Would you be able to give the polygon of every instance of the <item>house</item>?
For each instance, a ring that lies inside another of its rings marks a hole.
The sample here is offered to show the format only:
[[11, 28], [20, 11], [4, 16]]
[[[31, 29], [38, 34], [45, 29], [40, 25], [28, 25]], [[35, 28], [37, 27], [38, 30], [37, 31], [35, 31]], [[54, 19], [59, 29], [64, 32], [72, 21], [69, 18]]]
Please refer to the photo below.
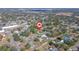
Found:
[[40, 37], [43, 39], [48, 39], [48, 37], [44, 34]]

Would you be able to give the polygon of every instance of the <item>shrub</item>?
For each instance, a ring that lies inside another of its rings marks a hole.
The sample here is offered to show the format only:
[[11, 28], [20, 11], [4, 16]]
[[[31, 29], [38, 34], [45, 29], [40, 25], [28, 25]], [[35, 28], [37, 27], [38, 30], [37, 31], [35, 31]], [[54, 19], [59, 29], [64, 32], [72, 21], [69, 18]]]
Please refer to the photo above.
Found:
[[52, 40], [49, 40], [48, 43], [50, 45], [54, 44], [53, 43]]
[[28, 42], [25, 46], [26, 49], [29, 49], [31, 46]]
[[21, 40], [19, 36], [17, 35], [19, 34], [14, 33], [13, 36], [15, 41], [20, 41]]

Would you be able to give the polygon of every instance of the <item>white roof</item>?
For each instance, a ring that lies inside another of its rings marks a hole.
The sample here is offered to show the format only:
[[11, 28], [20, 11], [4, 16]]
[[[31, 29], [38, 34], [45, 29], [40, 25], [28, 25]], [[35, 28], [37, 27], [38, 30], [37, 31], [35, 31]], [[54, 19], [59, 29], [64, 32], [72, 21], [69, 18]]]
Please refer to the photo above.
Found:
[[42, 35], [41, 37], [48, 37], [46, 35]]
[[62, 43], [65, 41], [63, 40], [59, 41]]

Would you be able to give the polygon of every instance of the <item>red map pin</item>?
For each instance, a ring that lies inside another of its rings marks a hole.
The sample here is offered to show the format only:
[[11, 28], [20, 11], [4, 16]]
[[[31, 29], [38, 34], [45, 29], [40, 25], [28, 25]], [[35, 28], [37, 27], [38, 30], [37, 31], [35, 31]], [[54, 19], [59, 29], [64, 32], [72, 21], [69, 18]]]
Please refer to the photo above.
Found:
[[37, 28], [40, 32], [42, 29], [42, 22], [40, 21], [38, 21], [36, 25]]

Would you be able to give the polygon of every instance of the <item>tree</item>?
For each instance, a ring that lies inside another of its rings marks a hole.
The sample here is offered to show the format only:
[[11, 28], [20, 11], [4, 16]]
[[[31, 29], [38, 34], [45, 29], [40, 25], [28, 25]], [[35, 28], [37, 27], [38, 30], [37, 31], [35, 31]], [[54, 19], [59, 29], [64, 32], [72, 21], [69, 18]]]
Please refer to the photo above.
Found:
[[19, 36], [17, 35], [19, 34], [14, 33], [13, 36], [15, 41], [20, 41], [21, 40]]
[[26, 49], [29, 49], [31, 46], [28, 42], [25, 46]]
[[62, 45], [61, 43], [59, 48], [63, 48], [65, 51], [69, 49], [69, 46], [67, 44], [63, 43]]
[[34, 41], [37, 42], [40, 40], [37, 38], [35, 38]]
[[5, 45], [1, 45], [3, 46], [0, 46], [0, 51], [10, 51], [10, 48]]
[[36, 28], [32, 27], [30, 27], [30, 32], [35, 33], [37, 32]]
[[53, 43], [52, 40], [49, 40], [48, 43], [50, 45], [54, 44]]
[[23, 32], [21, 32], [20, 35], [23, 36], [27, 36], [25, 37], [29, 36], [29, 32], [25, 31]]
[[10, 47], [10, 51], [17, 51], [16, 47], [12, 47], [14, 46]]

